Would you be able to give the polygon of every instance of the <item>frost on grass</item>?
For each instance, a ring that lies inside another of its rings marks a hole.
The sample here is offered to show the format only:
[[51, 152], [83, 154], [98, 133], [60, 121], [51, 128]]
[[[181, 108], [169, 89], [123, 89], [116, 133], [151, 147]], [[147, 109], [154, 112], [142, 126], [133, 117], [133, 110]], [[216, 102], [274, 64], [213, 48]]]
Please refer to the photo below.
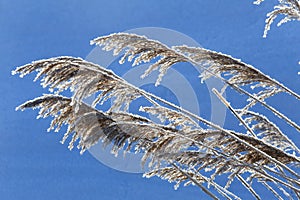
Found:
[[[278, 0], [279, 4], [273, 7], [275, 9], [267, 14], [267, 18], [265, 21], [266, 25], [265, 26], [263, 37], [267, 37], [268, 31], [269, 31], [271, 26], [274, 21], [279, 15], [283, 15], [284, 16], [277, 24], [278, 27], [287, 22], [295, 20], [300, 21], [300, 1], [298, 0]], [[258, 0], [253, 3], [258, 5], [262, 3], [265, 0]]]
[[124, 33], [117, 33], [106, 36], [99, 37], [91, 41], [91, 44], [95, 44], [101, 46], [103, 46], [103, 50], [109, 51], [112, 50], [114, 55], [118, 55], [123, 50], [125, 50], [125, 53], [122, 57], [119, 62], [120, 64], [124, 63], [127, 58], [129, 62], [133, 61], [133, 66], [137, 65], [141, 63], [147, 63], [154, 59], [159, 57], [160, 59], [149, 67], [142, 76], [142, 78], [148, 75], [153, 71], [159, 69], [159, 76], [157, 80], [155, 85], [159, 85], [163, 77], [167, 71], [169, 67], [176, 63], [181, 62], [185, 62], [186, 58], [182, 56], [173, 50], [158, 41], [148, 39], [144, 36], [134, 34]]
[[[146, 91], [132, 85], [111, 71], [93, 63], [88, 62], [80, 58], [66, 57], [59, 57], [36, 61], [18, 68], [12, 73], [24, 76], [33, 72], [37, 72], [36, 80], [41, 79], [41, 86], [49, 88], [50, 94], [26, 102], [17, 109], [40, 108], [39, 117], [53, 117], [49, 130], [59, 131], [63, 125], [67, 125], [68, 129], [62, 140], [62, 144], [70, 137], [69, 149], [73, 149], [76, 144], [82, 153], [100, 141], [105, 145], [113, 144], [112, 153], [117, 155], [120, 150], [127, 152], [142, 153], [141, 165], [148, 164], [149, 170], [144, 176], [148, 177], [157, 176], [175, 183], [175, 189], [181, 184], [188, 185], [195, 185], [212, 198], [217, 199], [221, 197], [229, 199], [239, 199], [236, 189], [230, 187], [232, 182], [237, 181], [247, 189], [257, 199], [261, 199], [258, 193], [252, 185], [259, 184], [268, 189], [276, 198], [288, 194], [299, 195], [300, 191], [299, 175], [294, 171], [294, 167], [299, 167], [300, 161], [298, 148], [279, 128], [266, 117], [251, 110], [257, 101], [270, 110], [271, 106], [264, 104], [265, 100], [280, 92], [284, 92], [299, 98], [296, 93], [252, 66], [230, 56], [210, 50], [185, 46], [168, 47], [160, 42], [139, 35], [124, 33], [118, 33], [96, 38], [92, 43], [103, 46], [104, 50], [113, 50], [115, 55], [125, 52], [119, 63], [122, 64], [127, 59], [135, 65], [142, 63], [154, 62], [145, 72], [143, 77], [157, 69], [161, 72], [155, 84], [159, 84], [168, 69], [178, 62], [188, 62], [203, 69], [201, 76], [203, 80], [207, 79], [213, 76], [219, 78], [228, 86], [249, 97], [250, 103], [245, 102], [245, 107], [234, 111], [253, 134], [224, 129], [209, 121]], [[156, 116], [161, 122], [154, 122], [147, 118], [131, 114], [128, 109], [132, 101], [138, 98], [144, 98], [151, 106], [141, 106], [140, 111]], [[98, 109], [97, 105], [103, 103], [109, 99], [113, 100], [109, 110], [105, 112]], [[84, 104], [83, 99], [92, 95], [97, 95], [92, 105]], [[61, 92], [68, 89], [72, 91], [73, 95], [69, 97], [61, 96]], [[218, 177], [226, 178], [226, 182], [219, 182]], [[279, 111], [271, 109], [275, 114], [280, 115]], [[259, 93], [252, 93], [254, 88], [258, 89]], [[277, 191], [285, 191], [281, 195]]]

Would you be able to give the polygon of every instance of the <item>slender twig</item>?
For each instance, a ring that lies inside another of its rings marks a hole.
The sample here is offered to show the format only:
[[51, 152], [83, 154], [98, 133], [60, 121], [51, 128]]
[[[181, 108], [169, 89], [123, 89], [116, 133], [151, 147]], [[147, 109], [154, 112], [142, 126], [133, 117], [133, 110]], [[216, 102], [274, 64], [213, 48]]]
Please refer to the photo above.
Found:
[[256, 138], [257, 138], [256, 134], [253, 131], [240, 116], [230, 104], [214, 87], [212, 90], [220, 100], [232, 113], [243, 125], [249, 133]]
[[280, 200], [284, 200], [283, 199], [271, 186], [264, 181], [262, 181], [262, 184], [273, 193], [276, 198]]
[[[219, 185], [210, 179], [195, 171], [195, 173], [196, 173], [203, 179], [208, 183], [212, 185], [213, 185], [214, 188], [222, 195], [226, 198], [228, 199], [232, 199], [227, 195], [230, 195], [234, 197], [235, 199], [242, 200], [239, 197], [229, 191], [223, 187]], [[176, 168], [180, 170], [180, 168], [176, 165], [173, 163], [171, 164]], [[184, 175], [188, 175], [188, 174], [183, 171], [186, 174]], [[182, 170], [181, 171], [182, 173]]]
[[260, 200], [261, 199], [259, 195], [255, 192], [251, 185], [250, 185], [244, 180], [242, 176], [238, 175], [237, 176], [237, 177], [241, 182], [251, 193], [257, 200]]
[[274, 114], [280, 118], [282, 118], [284, 120], [293, 127], [299, 132], [300, 132], [300, 126], [291, 120], [286, 116], [271, 106], [260, 100], [256, 97], [251, 94], [245, 90], [241, 88], [231, 84], [230, 86], [232, 87], [241, 93], [245, 94], [261, 104], [262, 105], [274, 113]]

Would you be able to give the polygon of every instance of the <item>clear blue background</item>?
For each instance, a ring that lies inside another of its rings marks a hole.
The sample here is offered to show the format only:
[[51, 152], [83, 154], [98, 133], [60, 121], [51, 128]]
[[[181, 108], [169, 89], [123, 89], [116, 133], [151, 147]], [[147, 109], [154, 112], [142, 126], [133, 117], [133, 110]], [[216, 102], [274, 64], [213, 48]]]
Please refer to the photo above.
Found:
[[[142, 0], [120, 1], [111, 0], [107, 1], [98, 0], [80, 1], [62, 0], [58, 1], [16, 0], [0, 0], [0, 115], [0, 199], [65, 199], [91, 200], [98, 199], [104, 200], [109, 199], [137, 200], [142, 199], [203, 199], [207, 198], [198, 188], [194, 187], [181, 188], [174, 192], [172, 185], [157, 178], [147, 179], [142, 178], [141, 174], [128, 174], [116, 171], [101, 164], [88, 153], [81, 156], [75, 151], [70, 152], [66, 146], [59, 143], [62, 133], [57, 134], [45, 133], [50, 120], [35, 120], [36, 112], [28, 111], [23, 113], [14, 111], [15, 107], [26, 100], [40, 95], [46, 92], [36, 84], [32, 83], [32, 76], [21, 79], [10, 75], [11, 70], [18, 66], [25, 64], [34, 60], [56, 56], [67, 55], [84, 58], [93, 48], [89, 44], [89, 40], [98, 36], [135, 28], [152, 26], [172, 29], [183, 33], [193, 38], [203, 46], [207, 48], [229, 54], [255, 66], [299, 93], [300, 92], [298, 71], [300, 36], [300, 22], [290, 22], [277, 29], [274, 24], [267, 39], [262, 38], [265, 16], [273, 7], [275, 0], [268, 0], [259, 7], [252, 4], [252, 0], [208, 0], [164, 0], [150, 1]], [[275, 105], [280, 105], [283, 112], [299, 123], [299, 109], [294, 98], [281, 96], [270, 101]], [[228, 115], [227, 124], [235, 123], [233, 118]], [[288, 134], [292, 138], [298, 133]], [[288, 133], [291, 128], [285, 127]]]

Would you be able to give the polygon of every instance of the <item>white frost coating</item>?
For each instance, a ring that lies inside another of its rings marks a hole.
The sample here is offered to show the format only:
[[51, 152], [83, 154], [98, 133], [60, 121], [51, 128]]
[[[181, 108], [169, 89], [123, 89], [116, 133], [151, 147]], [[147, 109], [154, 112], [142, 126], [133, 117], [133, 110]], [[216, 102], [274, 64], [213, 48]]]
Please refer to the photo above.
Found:
[[95, 44], [103, 47], [103, 50], [109, 51], [114, 49], [114, 55], [118, 55], [122, 50], [125, 50], [125, 53], [120, 60], [119, 63], [124, 63], [127, 57], [129, 62], [133, 61], [132, 67], [138, 65], [141, 63], [147, 63], [156, 58], [160, 58], [158, 61], [151, 65], [148, 69], [142, 76], [142, 78], [147, 76], [153, 71], [159, 68], [160, 73], [155, 85], [159, 85], [164, 75], [169, 67], [174, 64], [178, 62], [187, 62], [186, 58], [158, 41], [149, 39], [144, 36], [134, 34], [124, 33], [115, 33], [110, 35], [96, 38], [89, 43]]
[[[53, 117], [49, 130], [58, 131], [62, 125], [67, 124], [68, 128], [61, 142], [65, 142], [67, 138], [72, 137], [69, 148], [74, 148], [75, 142], [79, 141], [78, 147], [81, 153], [101, 140], [104, 145], [113, 144], [112, 153], [116, 155], [121, 148], [128, 152], [132, 151], [143, 153], [142, 164], [149, 160], [150, 173], [148, 177], [156, 175], [169, 181], [176, 183], [176, 187], [183, 183], [187, 185], [192, 184], [198, 186], [214, 199], [214, 195], [202, 183], [213, 186], [217, 193], [227, 198], [239, 198], [227, 190], [236, 177], [243, 184], [247, 190], [256, 196], [257, 195], [251, 186], [252, 180], [256, 178], [257, 182], [268, 180], [279, 184], [280, 187], [288, 188], [300, 192], [298, 175], [289, 167], [291, 163], [300, 163], [297, 154], [292, 155], [288, 153], [290, 149], [296, 149], [288, 139], [275, 132], [277, 127], [270, 123], [256, 122], [252, 119], [251, 124], [253, 129], [264, 129], [259, 134], [259, 138], [234, 131], [224, 129], [167, 101], [133, 86], [112, 72], [92, 63], [83, 60], [79, 58], [65, 57], [60, 57], [35, 62], [16, 69], [13, 73], [19, 73], [23, 76], [34, 71], [38, 72], [37, 79], [42, 77], [42, 85], [51, 89], [54, 94], [47, 95], [27, 102], [18, 108], [22, 110], [26, 108], [40, 108], [39, 117]], [[264, 103], [264, 99], [280, 92], [286, 92], [298, 98], [297, 94], [253, 67], [227, 55], [201, 48], [195, 48], [184, 46], [170, 48], [160, 42], [148, 39], [145, 37], [132, 34], [119, 33], [97, 38], [93, 42], [101, 46], [106, 50], [113, 50], [114, 56], [125, 50], [125, 55], [121, 58], [120, 63], [124, 62], [126, 58], [135, 65], [145, 62], [149, 62], [155, 58], [159, 58], [145, 74], [157, 69], [161, 72], [157, 80], [157, 85], [169, 67], [178, 62], [188, 62], [199, 65], [205, 68], [205, 78], [216, 76], [238, 91], [246, 85], [263, 92], [252, 95], [252, 99]], [[164, 122], [168, 125], [155, 123], [146, 118], [128, 113], [128, 108], [131, 102], [141, 96], [148, 100], [153, 106], [139, 108], [142, 111], [154, 114]], [[95, 108], [97, 104], [105, 101], [113, 97], [115, 99], [109, 111], [105, 113], [100, 111]], [[81, 99], [100, 92], [92, 107], [83, 103]], [[74, 95], [70, 98], [55, 95], [68, 88], [73, 88]], [[216, 182], [219, 176], [227, 177], [226, 186], [220, 185]], [[211, 128], [202, 128], [193, 119], [200, 121]], [[211, 176], [206, 178], [203, 174], [211, 169]], [[159, 103], [169, 105], [172, 109], [162, 107]], [[279, 113], [271, 107], [272, 112]], [[239, 178], [243, 175], [247, 180]], [[244, 109], [244, 115], [248, 109]], [[239, 118], [243, 115], [238, 113]], [[289, 176], [284, 172], [288, 172]]]
[[[278, 22], [277, 25], [278, 27], [285, 23], [290, 22], [288, 21], [296, 20], [300, 21], [300, 1], [298, 0], [279, 0], [279, 5], [273, 7], [275, 9], [267, 14], [267, 18], [265, 22], [266, 23], [264, 31], [263, 37], [266, 38], [271, 25], [274, 21], [276, 17], [280, 15], [284, 15], [285, 17]], [[258, 0], [254, 2], [254, 4], [259, 5], [264, 0]]]
[[257, 0], [252, 3], [258, 5], [260, 4], [265, 0]]
[[244, 121], [251, 127], [252, 131], [257, 133], [257, 137], [258, 136], [265, 142], [272, 145], [273, 146], [287, 152], [288, 151], [292, 150], [292, 152], [291, 153], [295, 155], [295, 152], [300, 153], [300, 151], [296, 145], [272, 122], [265, 116], [256, 112], [248, 111], [246, 113], [240, 110], [236, 110], [241, 113], [245, 116], [245, 120]]

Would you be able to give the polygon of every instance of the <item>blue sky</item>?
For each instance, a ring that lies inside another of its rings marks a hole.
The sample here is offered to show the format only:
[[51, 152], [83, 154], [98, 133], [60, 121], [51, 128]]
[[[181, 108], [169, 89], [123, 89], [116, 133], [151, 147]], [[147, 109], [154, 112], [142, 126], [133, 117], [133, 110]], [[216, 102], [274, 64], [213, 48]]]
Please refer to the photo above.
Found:
[[[35, 120], [36, 111], [14, 112], [15, 107], [27, 100], [47, 92], [38, 85], [32, 82], [33, 75], [22, 79], [11, 75], [11, 70], [18, 66], [40, 59], [63, 55], [86, 57], [93, 48], [89, 44], [90, 39], [115, 32], [119, 32], [142, 27], [159, 27], [171, 29], [186, 34], [206, 48], [229, 54], [255, 66], [264, 72], [282, 82], [300, 94], [300, 80], [298, 75], [300, 55], [299, 51], [300, 37], [299, 33], [300, 29], [299, 22], [290, 22], [278, 28], [273, 25], [267, 39], [262, 38], [265, 16], [273, 7], [275, 0], [268, 0], [260, 6], [253, 5], [251, 0], [244, 1], [238, 0], [211, 0], [207, 1], [199, 0], [168, 0], [150, 1], [142, 0], [120, 1], [113, 0], [105, 1], [100, 0], [80, 1], [63, 0], [57, 1], [48, 1], [0, 0], [0, 92], [1, 96], [0, 103], [0, 199], [90, 199], [121, 199], [125, 200], [146, 199], [200, 199], [203, 194], [197, 187], [180, 188], [175, 192], [172, 185], [157, 178], [144, 179], [141, 174], [132, 174], [120, 172], [105, 166], [95, 159], [88, 152], [81, 156], [77, 151], [70, 152], [66, 146], [59, 143], [63, 132], [57, 133], [45, 133], [50, 120]], [[297, 101], [290, 97], [281, 96], [270, 101], [275, 107], [280, 105], [282, 111], [299, 124], [299, 113], [300, 109], [297, 105]], [[234, 123], [234, 118], [228, 114], [226, 125]], [[290, 127], [284, 127], [289, 133]], [[291, 132], [290, 138], [295, 138]]]

